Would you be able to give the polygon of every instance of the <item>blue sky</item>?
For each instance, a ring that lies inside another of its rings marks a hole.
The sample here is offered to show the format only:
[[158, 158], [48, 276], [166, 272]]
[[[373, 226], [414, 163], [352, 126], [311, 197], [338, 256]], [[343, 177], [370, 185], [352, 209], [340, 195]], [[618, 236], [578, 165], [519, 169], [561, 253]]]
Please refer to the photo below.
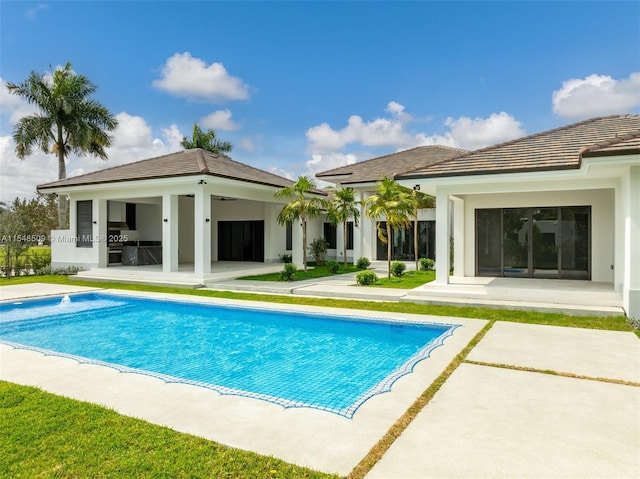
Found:
[[11, 133], [16, 120], [30, 107], [7, 93], [3, 83], [23, 81], [32, 70], [43, 73], [69, 62], [99, 87], [95, 97], [121, 120], [107, 163], [91, 158], [70, 158], [67, 167], [68, 176], [180, 150], [179, 139], [190, 135], [194, 122], [215, 129], [220, 138], [233, 142], [233, 159], [293, 178], [423, 144], [440, 144], [473, 149], [601, 115], [640, 112], [640, 2], [505, 2], [179, 2], [175, 1], [39, 2], [0, 0], [0, 135], [1, 201], [34, 194], [36, 184], [57, 179], [56, 159], [38, 152], [23, 161], [16, 159]]

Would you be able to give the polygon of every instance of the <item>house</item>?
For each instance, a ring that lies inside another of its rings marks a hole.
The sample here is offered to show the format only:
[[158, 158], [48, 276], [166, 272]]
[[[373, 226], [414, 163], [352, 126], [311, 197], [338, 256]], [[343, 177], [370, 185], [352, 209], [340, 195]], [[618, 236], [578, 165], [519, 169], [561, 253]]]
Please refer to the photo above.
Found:
[[[525, 278], [541, 280], [573, 280], [609, 285], [622, 296], [622, 304], [629, 316], [640, 317], [640, 115], [618, 115], [587, 120], [472, 152], [437, 145], [419, 147], [319, 173], [318, 179], [354, 188], [362, 201], [376, 190], [376, 181], [386, 174], [406, 186], [436, 197], [436, 209], [419, 212], [419, 256], [436, 257], [436, 285], [448, 285], [453, 278]], [[200, 150], [189, 150], [119, 166], [38, 186], [39, 191], [70, 196], [70, 229], [52, 232], [52, 266], [78, 265], [87, 269], [107, 266], [161, 264], [163, 273], [173, 273], [186, 264], [196, 276], [205, 277], [217, 261], [277, 262], [281, 253], [292, 253], [295, 264], [302, 262], [300, 225], [280, 226], [276, 219], [284, 203], [274, 199], [275, 190], [292, 184], [291, 180]], [[386, 259], [386, 251], [377, 238], [375, 221], [363, 216], [358, 227], [348, 223], [348, 260], [364, 256], [374, 260]], [[321, 218], [308, 223], [308, 239], [325, 236], [332, 246], [329, 256], [341, 260], [343, 235]], [[411, 229], [393, 232], [393, 258], [409, 260], [414, 257]], [[314, 191], [315, 196], [326, 197], [326, 192]]]
[[[363, 201], [375, 192], [378, 181], [384, 176], [393, 177], [401, 173], [421, 167], [438, 163], [465, 154], [466, 150], [437, 145], [430, 145], [410, 149], [329, 170], [316, 174], [316, 178], [344, 187], [351, 187], [356, 191], [358, 200]], [[349, 261], [363, 256], [375, 260], [387, 260], [387, 246], [378, 238], [375, 221], [362, 214], [359, 227], [354, 228], [353, 222], [349, 222], [347, 253]], [[419, 230], [418, 257], [426, 257], [435, 259], [435, 209], [427, 209], [418, 211], [418, 226]], [[393, 232], [392, 247], [392, 260], [414, 260], [413, 224], [405, 229]], [[343, 234], [326, 234], [331, 229], [330, 225], [324, 224], [325, 237], [329, 236], [330, 245], [336, 244], [337, 257], [343, 250]], [[335, 253], [330, 249], [330, 256]]]
[[[613, 284], [615, 291], [621, 292], [623, 306], [629, 317], [640, 317], [640, 115], [619, 115], [592, 119], [460, 155], [443, 161], [422, 166], [394, 176], [400, 183], [408, 187], [419, 185], [420, 190], [436, 197], [436, 283], [449, 284], [451, 267], [455, 276], [557, 279], [570, 279]], [[453, 260], [451, 264], [449, 231], [453, 232]]]
[[[296, 228], [285, 228], [278, 224], [277, 217], [284, 203], [274, 199], [275, 190], [292, 185], [290, 180], [200, 149], [192, 149], [114, 167], [37, 186], [39, 191], [69, 196], [70, 203], [70, 229], [52, 231], [52, 267], [75, 265], [88, 269], [125, 265], [134, 266], [159, 264], [165, 273], [178, 272], [180, 265], [187, 265], [195, 276], [202, 277], [211, 272], [212, 261], [229, 261], [279, 262], [279, 256], [289, 250], [297, 254], [301, 249], [301, 239]], [[316, 190], [316, 194], [322, 197], [327, 194]]]

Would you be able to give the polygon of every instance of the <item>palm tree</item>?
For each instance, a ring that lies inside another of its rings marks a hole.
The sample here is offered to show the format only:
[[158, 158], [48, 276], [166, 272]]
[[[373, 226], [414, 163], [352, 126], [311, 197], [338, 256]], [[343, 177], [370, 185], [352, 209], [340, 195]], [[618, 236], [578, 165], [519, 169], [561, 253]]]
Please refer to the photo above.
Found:
[[195, 122], [191, 140], [185, 136], [181, 142], [181, 146], [186, 149], [191, 149], [200, 148], [218, 155], [224, 155], [232, 150], [232, 144], [227, 141], [221, 141], [216, 138], [216, 134], [214, 130], [210, 129], [204, 132]]
[[[98, 89], [91, 81], [84, 76], [76, 74], [71, 68], [71, 63], [67, 63], [64, 68], [54, 71], [50, 81], [43, 75], [32, 71], [28, 78], [20, 84], [7, 83], [7, 90], [39, 108], [38, 112], [21, 118], [14, 128], [13, 137], [16, 144], [15, 150], [18, 158], [23, 159], [31, 154], [35, 145], [45, 153], [52, 152], [58, 156], [58, 179], [66, 179], [66, 167], [65, 160], [73, 153], [80, 155], [87, 154], [104, 160], [108, 159], [105, 149], [111, 145], [112, 137], [107, 133], [114, 130], [118, 123], [114, 116], [103, 106], [90, 96]], [[58, 204], [58, 228], [66, 228], [67, 202], [61, 199]]]
[[343, 237], [344, 267], [347, 268], [347, 223], [350, 218], [353, 218], [355, 226], [358, 226], [360, 214], [358, 207], [359, 203], [355, 197], [355, 189], [348, 187], [346, 188], [332, 189], [333, 195], [327, 206], [328, 206], [327, 218], [332, 225], [336, 226], [341, 223], [343, 227]]
[[303, 260], [304, 270], [307, 271], [307, 220], [319, 215], [322, 210], [325, 206], [324, 200], [316, 197], [308, 197], [308, 194], [316, 188], [315, 182], [306, 176], [300, 176], [296, 182], [291, 186], [282, 188], [276, 191], [274, 195], [275, 199], [288, 199], [291, 201], [285, 205], [277, 217], [277, 221], [283, 226], [291, 222], [300, 220], [303, 234]]
[[414, 204], [413, 197], [406, 188], [398, 184], [394, 179], [384, 176], [378, 184], [375, 194], [369, 197], [365, 200], [366, 210], [366, 214], [370, 217], [377, 220], [384, 217], [386, 222], [386, 229], [381, 228], [380, 220], [377, 222], [378, 236], [381, 241], [387, 245], [388, 273], [388, 278], [391, 278], [391, 247], [392, 245], [391, 234], [392, 229], [397, 229], [404, 228], [411, 223], [410, 216], [412, 216], [415, 209]]
[[429, 195], [419, 192], [420, 187], [417, 185], [413, 187], [414, 213], [414, 246], [415, 268], [417, 272], [419, 269], [418, 242], [418, 214], [420, 209], [435, 208], [435, 198]]

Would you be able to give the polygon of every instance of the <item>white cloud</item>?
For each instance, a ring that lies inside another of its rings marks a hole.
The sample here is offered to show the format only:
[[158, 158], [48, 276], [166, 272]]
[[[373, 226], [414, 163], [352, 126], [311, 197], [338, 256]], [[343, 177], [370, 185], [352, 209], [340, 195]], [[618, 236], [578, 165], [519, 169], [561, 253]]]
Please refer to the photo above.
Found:
[[225, 131], [230, 131], [237, 130], [240, 126], [231, 119], [233, 113], [228, 109], [216, 111], [205, 117], [201, 118], [200, 122], [200, 126], [204, 128], [218, 129]]
[[358, 157], [354, 154], [332, 153], [326, 153], [324, 154], [316, 154], [312, 155], [312, 158], [305, 163], [308, 174], [313, 177], [316, 173], [356, 163], [358, 161]]
[[8, 116], [7, 121], [12, 125], [14, 125], [23, 117], [37, 112], [37, 108], [20, 97], [9, 92], [7, 88], [7, 83], [0, 76], [0, 111], [3, 116]]
[[268, 171], [274, 174], [291, 180], [294, 181], [296, 180], [296, 176], [291, 172], [275, 166], [271, 166]]
[[26, 18], [30, 20], [35, 20], [39, 14], [40, 11], [47, 10], [49, 9], [49, 6], [45, 4], [41, 3], [39, 3], [34, 7], [27, 9], [25, 13]]
[[[166, 154], [182, 149], [180, 145], [183, 135], [175, 125], [161, 130], [163, 139], [154, 138], [151, 128], [142, 117], [131, 115], [123, 111], [116, 115], [120, 123], [114, 132], [112, 146], [107, 149], [108, 161], [103, 161], [90, 156], [73, 156], [66, 161], [67, 177], [74, 176], [102, 169]], [[35, 195], [36, 185], [57, 180], [57, 158], [52, 154], [45, 154], [36, 148], [25, 160], [18, 159], [15, 153], [15, 144], [11, 136], [1, 136], [0, 141], [0, 201], [11, 201], [16, 197], [31, 197]]]
[[244, 150], [249, 151], [254, 151], [255, 147], [254, 143], [252, 139], [248, 137], [242, 137], [240, 141], [239, 147]]
[[382, 146], [387, 145], [399, 147], [405, 147], [415, 143], [415, 137], [404, 130], [404, 119], [407, 118], [403, 106], [392, 101], [386, 109], [393, 114], [394, 118], [378, 118], [369, 122], [364, 122], [361, 116], [351, 115], [346, 126], [340, 130], [335, 130], [326, 122], [307, 130], [306, 135], [309, 142], [309, 150], [313, 153], [325, 153], [344, 148], [347, 144], [357, 143], [367, 146]]
[[477, 118], [461, 117], [457, 119], [449, 118], [445, 121], [445, 125], [449, 127], [450, 131], [445, 134], [444, 138], [450, 139], [449, 145], [470, 150], [500, 143], [524, 136], [526, 134], [521, 123], [512, 116], [504, 112], [491, 114], [488, 118]]
[[119, 148], [140, 147], [149, 144], [152, 140], [152, 129], [148, 126], [143, 118], [139, 116], [134, 116], [122, 112], [116, 115], [118, 122], [118, 126], [113, 134], [114, 139], [111, 143]]
[[629, 113], [631, 109], [640, 107], [640, 72], [633, 72], [628, 78], [617, 80], [608, 75], [592, 74], [583, 79], [570, 79], [563, 82], [561, 88], [553, 92], [552, 97], [553, 112], [562, 117], [578, 119], [611, 114]]
[[450, 117], [443, 124], [449, 129], [441, 133], [433, 133], [410, 131], [408, 127], [414, 117], [406, 113], [404, 105], [391, 101], [384, 110], [391, 114], [392, 118], [380, 118], [367, 122], [357, 115], [353, 115], [349, 118], [347, 126], [339, 130], [335, 130], [327, 123], [323, 123], [307, 130], [308, 150], [312, 157], [307, 163], [307, 167], [314, 172], [326, 170], [353, 163], [359, 159], [354, 155], [343, 151], [353, 145], [368, 147], [390, 147], [400, 150], [426, 145], [441, 145], [467, 149], [474, 149], [514, 139], [526, 135], [521, 123], [512, 116], [504, 112], [491, 114], [488, 118]]
[[411, 114], [405, 113], [405, 106], [395, 101], [390, 101], [385, 110], [386, 112], [390, 113], [395, 117], [399, 119], [400, 121], [405, 122], [411, 121], [413, 118]]
[[189, 52], [175, 54], [167, 60], [162, 70], [161, 78], [153, 81], [154, 86], [169, 93], [194, 100], [200, 100], [214, 102], [221, 102], [233, 100], [241, 100], [249, 98], [249, 87], [239, 78], [230, 75], [225, 68], [222, 63], [213, 63], [209, 65], [201, 59], [192, 57]]

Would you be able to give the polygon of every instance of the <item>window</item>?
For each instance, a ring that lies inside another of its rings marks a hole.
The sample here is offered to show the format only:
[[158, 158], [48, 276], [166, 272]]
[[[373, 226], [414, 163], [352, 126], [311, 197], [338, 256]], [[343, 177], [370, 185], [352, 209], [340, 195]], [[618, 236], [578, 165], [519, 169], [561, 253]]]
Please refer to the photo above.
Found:
[[347, 249], [353, 250], [354, 248], [354, 223], [352, 222], [347, 222]]
[[336, 249], [337, 245], [337, 227], [329, 223], [324, 222], [324, 237], [328, 243], [328, 249]]
[[92, 247], [93, 243], [92, 212], [92, 200], [76, 201], [76, 208], [77, 212], [76, 217], [76, 228], [77, 236], [76, 247]]
[[286, 227], [286, 244], [285, 249], [290, 252], [293, 248], [292, 247], [292, 224], [291, 222], [287, 222]]

